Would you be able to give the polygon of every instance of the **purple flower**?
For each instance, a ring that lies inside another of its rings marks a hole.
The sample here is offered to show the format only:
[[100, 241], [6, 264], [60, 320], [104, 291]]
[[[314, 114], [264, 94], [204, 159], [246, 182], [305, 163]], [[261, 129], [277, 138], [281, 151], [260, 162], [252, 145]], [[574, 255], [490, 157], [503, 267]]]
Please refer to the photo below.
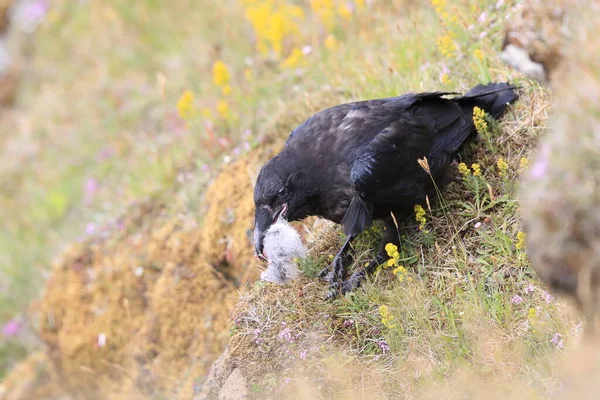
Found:
[[351, 319], [347, 320], [344, 320], [343, 325], [344, 328], [346, 328], [350, 327], [354, 325], [354, 321]]
[[299, 353], [299, 358], [303, 360], [306, 359], [307, 355], [307, 351], [303, 350], [302, 349]]
[[290, 329], [291, 328], [285, 328], [278, 334], [278, 338], [285, 341], [289, 343], [293, 343], [295, 340], [295, 338]]
[[97, 179], [91, 178], [87, 180], [85, 184], [85, 189], [86, 193], [91, 194], [93, 194], [98, 190], [99, 186]]
[[563, 336], [559, 333], [555, 333], [555, 334], [551, 340], [549, 341], [553, 344], [559, 349], [563, 349], [564, 343], [562, 337]]
[[542, 291], [542, 295], [546, 303], [549, 304], [555, 298], [552, 295], [545, 291]]
[[530, 282], [526, 288], [525, 287], [525, 292], [526, 294], [530, 294], [534, 292], [535, 288], [536, 287], [532, 284]]
[[253, 331], [253, 333], [255, 336], [255, 343], [258, 344], [262, 343], [263, 339], [258, 336], [262, 333], [261, 329], [257, 328]]
[[517, 294], [512, 297], [511, 302], [516, 305], [521, 304], [523, 302], [523, 298], [519, 295]]
[[85, 230], [88, 235], [89, 235], [93, 234], [96, 230], [96, 228], [95, 224], [91, 223], [88, 223], [86, 226]]
[[3, 325], [2, 330], [3, 335], [6, 337], [10, 337], [14, 336], [20, 332], [21, 328], [21, 323], [16, 319], [12, 319]]
[[377, 342], [377, 343], [383, 354], [385, 354], [390, 351], [390, 347], [389, 346], [385, 340], [381, 340]]
[[114, 149], [110, 146], [108, 146], [104, 148], [97, 154], [97, 157], [98, 161], [104, 161], [114, 155]]

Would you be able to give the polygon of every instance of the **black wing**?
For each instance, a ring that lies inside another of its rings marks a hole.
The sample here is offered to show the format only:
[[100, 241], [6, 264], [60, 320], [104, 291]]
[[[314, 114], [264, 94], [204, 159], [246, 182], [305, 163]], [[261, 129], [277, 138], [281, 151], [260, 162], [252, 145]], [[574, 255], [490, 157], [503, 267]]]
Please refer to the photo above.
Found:
[[357, 150], [351, 163], [351, 177], [358, 194], [352, 201], [343, 223], [347, 233], [356, 233], [361, 231], [371, 223], [373, 205], [387, 206], [391, 209], [411, 206], [423, 200], [432, 184], [431, 178], [419, 164], [418, 159], [426, 158], [433, 177], [437, 179], [451, 162], [454, 153], [460, 146], [471, 131], [470, 123], [464, 119], [461, 107], [454, 101], [442, 98], [445, 93], [425, 93], [414, 96], [415, 100], [409, 107], [398, 110], [394, 121], [384, 128], [365, 146]]

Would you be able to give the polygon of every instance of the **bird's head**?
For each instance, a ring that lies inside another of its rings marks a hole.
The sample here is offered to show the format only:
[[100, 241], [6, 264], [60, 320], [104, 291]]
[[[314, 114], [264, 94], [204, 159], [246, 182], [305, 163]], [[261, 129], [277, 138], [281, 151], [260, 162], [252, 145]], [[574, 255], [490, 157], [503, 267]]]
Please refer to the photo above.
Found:
[[262, 168], [258, 176], [254, 192], [255, 212], [255, 221], [254, 236], [256, 253], [259, 258], [266, 259], [263, 252], [265, 234], [271, 225], [281, 218], [290, 221], [298, 220], [310, 215], [308, 201], [310, 197], [311, 190], [306, 188], [305, 181], [305, 176], [301, 169], [292, 167], [289, 159], [285, 159], [277, 155]]

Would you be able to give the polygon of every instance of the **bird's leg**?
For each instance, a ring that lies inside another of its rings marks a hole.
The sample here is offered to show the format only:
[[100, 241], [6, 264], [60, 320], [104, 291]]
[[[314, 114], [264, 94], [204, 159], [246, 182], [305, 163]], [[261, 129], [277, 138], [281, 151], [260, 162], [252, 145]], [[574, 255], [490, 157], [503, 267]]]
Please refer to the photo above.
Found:
[[342, 293], [346, 293], [359, 287], [366, 277], [375, 271], [377, 267], [390, 258], [385, 250], [385, 246], [389, 243], [399, 246], [399, 239], [398, 230], [391, 217], [387, 219], [384, 220], [385, 226], [385, 232], [382, 238], [378, 253], [375, 259], [369, 263], [369, 265], [353, 273], [351, 277], [342, 284]]
[[349, 253], [351, 253], [351, 243], [356, 237], [356, 235], [349, 235], [346, 240], [344, 244], [332, 261], [331, 266], [324, 269], [319, 275], [325, 279], [325, 280], [333, 285], [336, 282], [341, 282], [345, 279], [346, 273], [346, 267], [348, 259]]

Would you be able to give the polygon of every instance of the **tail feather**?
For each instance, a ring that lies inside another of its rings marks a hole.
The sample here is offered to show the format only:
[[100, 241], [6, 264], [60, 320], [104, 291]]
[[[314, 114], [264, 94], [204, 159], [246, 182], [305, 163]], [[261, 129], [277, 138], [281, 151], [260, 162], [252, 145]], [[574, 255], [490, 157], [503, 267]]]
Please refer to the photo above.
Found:
[[517, 100], [519, 97], [515, 86], [508, 83], [491, 83], [486, 85], [480, 84], [473, 88], [463, 96], [456, 99], [461, 105], [467, 106], [467, 111], [472, 112], [472, 108], [476, 106], [482, 109], [495, 118], [500, 117], [504, 112], [509, 104]]
[[460, 106], [462, 113], [462, 118], [457, 119], [454, 123], [445, 129], [441, 130], [432, 147], [431, 152], [435, 153], [442, 150], [449, 154], [454, 154], [475, 131], [473, 119], [473, 111], [474, 107], [479, 107], [494, 118], [498, 118], [503, 114], [506, 109], [508, 104], [517, 100], [519, 96], [516, 91], [516, 87], [508, 83], [492, 83], [485, 85], [481, 84], [476, 86], [464, 95], [453, 99], [454, 102]]

